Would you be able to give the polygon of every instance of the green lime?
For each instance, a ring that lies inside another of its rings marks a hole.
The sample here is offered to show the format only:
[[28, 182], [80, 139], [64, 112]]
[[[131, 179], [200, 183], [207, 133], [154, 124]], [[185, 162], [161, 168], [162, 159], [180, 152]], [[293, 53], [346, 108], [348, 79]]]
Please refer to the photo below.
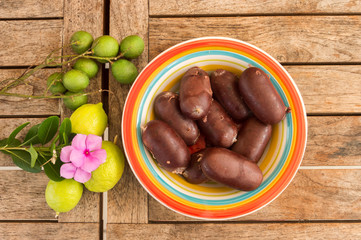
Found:
[[111, 70], [112, 74], [117, 81], [123, 84], [129, 84], [133, 82], [136, 78], [138, 75], [138, 71], [135, 65], [131, 62], [125, 59], [119, 59], [111, 65]]
[[93, 42], [93, 38], [91, 34], [85, 31], [77, 31], [71, 36], [71, 40], [70, 41], [72, 45], [71, 46], [74, 52], [81, 54], [83, 53], [90, 48]]
[[71, 122], [72, 126], [72, 132], [79, 134], [86, 134], [84, 135], [92, 134], [100, 136], [103, 135], [108, 122], [108, 118], [102, 106], [102, 102], [97, 104], [85, 104], [75, 110], [70, 117]]
[[95, 192], [105, 192], [113, 188], [120, 179], [122, 175], [124, 170], [125, 160], [123, 152], [119, 148], [118, 146], [111, 142], [107, 141], [102, 141], [102, 148], [106, 151], [107, 155], [106, 162], [100, 165], [97, 169], [93, 171], [90, 180], [84, 183], [85, 187], [90, 191]]
[[80, 183], [72, 179], [67, 179], [57, 182], [50, 180], [47, 185], [46, 189], [45, 194], [46, 201], [49, 206], [58, 213], [59, 212], [67, 212], [74, 208], [78, 203], [82, 197], [83, 189], [83, 185]]
[[130, 35], [122, 40], [120, 44], [120, 49], [123, 54], [124, 57], [129, 59], [136, 58], [141, 55], [144, 49], [144, 42], [142, 38], [136, 35]]
[[74, 69], [79, 70], [83, 72], [90, 78], [91, 78], [95, 77], [98, 72], [98, 68], [99, 69], [97, 64], [94, 60], [86, 58], [81, 58], [77, 60], [73, 67]]
[[[102, 57], [116, 57], [119, 51], [119, 45], [116, 39], [110, 36], [106, 35], [99, 37], [94, 41], [92, 46], [92, 50], [95, 56]], [[99, 62], [103, 63], [107, 62], [104, 60], [98, 60]]]
[[70, 70], [64, 74], [63, 80], [63, 84], [66, 89], [72, 92], [78, 92], [84, 90], [89, 84], [89, 79], [87, 75], [83, 72], [75, 69], [72, 69]]
[[52, 94], [60, 94], [65, 92], [66, 90], [62, 82], [63, 74], [64, 73], [58, 72], [57, 72], [50, 75], [47, 80], [47, 86], [49, 90]]
[[64, 98], [63, 101], [64, 105], [71, 110], [75, 110], [79, 107], [87, 103], [88, 99], [88, 96], [86, 95], [79, 95], [80, 93], [84, 93], [82, 92], [75, 93], [73, 92], [69, 92], [69, 91], [64, 94], [67, 96], [78, 95], [80, 96], [75, 96], [67, 98]]

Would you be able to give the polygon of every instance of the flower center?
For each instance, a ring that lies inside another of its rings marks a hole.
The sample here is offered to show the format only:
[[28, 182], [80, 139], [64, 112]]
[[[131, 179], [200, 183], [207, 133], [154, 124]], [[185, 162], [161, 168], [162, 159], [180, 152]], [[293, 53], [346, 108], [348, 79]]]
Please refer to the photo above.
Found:
[[91, 152], [87, 149], [85, 149], [84, 153], [87, 157], [90, 153]]

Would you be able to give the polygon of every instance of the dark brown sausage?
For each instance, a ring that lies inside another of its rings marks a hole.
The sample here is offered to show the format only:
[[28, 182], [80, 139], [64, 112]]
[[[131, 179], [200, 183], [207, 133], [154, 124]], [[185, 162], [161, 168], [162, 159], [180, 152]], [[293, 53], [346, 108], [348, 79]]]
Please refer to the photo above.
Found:
[[272, 84], [267, 74], [260, 69], [255, 67], [250, 67], [243, 72], [240, 77], [239, 82], [239, 89], [242, 96], [247, 105], [257, 118], [261, 121], [266, 124], [275, 124], [283, 120], [288, 109], [283, 102], [280, 96]]
[[262, 155], [271, 137], [272, 131], [272, 126], [269, 124], [265, 124], [261, 122], [255, 117], [251, 117], [245, 121], [242, 127], [238, 133], [237, 142], [232, 146], [232, 150], [244, 156], [248, 159], [256, 163], [258, 162]]
[[250, 116], [251, 112], [247, 106], [244, 102], [239, 92], [238, 85], [238, 79], [236, 75], [230, 72], [223, 69], [218, 69], [212, 73], [210, 78], [212, 90], [215, 97], [228, 113], [235, 121], [240, 121]]
[[198, 138], [200, 133], [195, 121], [191, 119], [184, 116], [181, 112], [179, 104], [179, 98], [178, 94], [171, 92], [161, 92], [156, 98], [154, 102], [154, 106], [155, 112], [159, 118], [169, 124], [179, 135], [184, 140], [187, 145], [192, 145], [196, 142]]
[[209, 148], [205, 150], [205, 151], [201, 160], [201, 168], [203, 172], [208, 178], [233, 188], [245, 191], [250, 191], [256, 189], [262, 183], [263, 177], [262, 172], [258, 166], [241, 155], [230, 150], [225, 148]]
[[194, 120], [200, 119], [206, 115], [210, 107], [212, 99], [212, 93], [209, 76], [206, 72], [198, 67], [194, 67], [189, 69], [182, 78], [180, 84], [179, 97], [180, 95], [180, 107], [183, 114], [188, 117]]
[[182, 173], [187, 167], [190, 161], [190, 154], [187, 146], [181, 137], [166, 123], [160, 120], [152, 120], [145, 125], [142, 132], [142, 139], [143, 143], [148, 150], [152, 153], [153, 157], [157, 160], [158, 164], [166, 170], [175, 173]]
[[197, 121], [197, 123], [201, 131], [204, 135], [207, 140], [214, 146], [224, 147], [227, 148], [231, 146], [236, 140], [237, 134], [237, 126], [231, 118], [227, 114], [220, 104], [215, 100], [213, 100], [209, 111], [207, 115], [203, 118]]
[[203, 155], [203, 150], [200, 151], [195, 153], [191, 155], [191, 159], [190, 163], [188, 167], [183, 173], [184, 178], [189, 182], [195, 184], [199, 184], [208, 181], [208, 179], [203, 173], [200, 166], [200, 161]]

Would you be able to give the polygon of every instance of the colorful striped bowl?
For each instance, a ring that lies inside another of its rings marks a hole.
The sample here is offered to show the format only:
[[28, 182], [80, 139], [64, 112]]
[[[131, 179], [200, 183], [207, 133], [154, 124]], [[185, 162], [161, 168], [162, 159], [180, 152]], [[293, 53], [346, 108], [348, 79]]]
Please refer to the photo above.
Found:
[[[199, 219], [216, 220], [231, 219], [249, 214], [265, 206], [277, 197], [288, 185], [295, 175], [301, 163], [306, 144], [307, 126], [305, 107], [300, 94], [292, 78], [276, 60], [260, 49], [247, 43], [234, 39], [219, 37], [208, 37], [193, 39], [176, 45], [163, 52], [148, 64], [139, 75], [129, 92], [124, 108], [122, 123], [122, 135], [124, 148], [129, 164], [138, 180], [148, 193], [165, 206], [181, 214]], [[273, 127], [272, 137], [259, 163], [264, 176], [263, 183], [255, 191], [245, 192], [232, 189], [216, 183], [208, 183], [197, 185], [188, 183], [180, 176], [166, 171], [159, 167], [144, 146], [141, 139], [141, 127], [147, 122], [155, 118], [153, 107], [153, 100], [161, 91], [178, 91], [179, 81], [184, 73], [192, 66], [198, 66], [209, 72], [222, 68], [239, 75], [245, 69], [251, 66], [256, 66], [266, 72], [286, 105], [290, 107], [291, 111], [283, 121]]]

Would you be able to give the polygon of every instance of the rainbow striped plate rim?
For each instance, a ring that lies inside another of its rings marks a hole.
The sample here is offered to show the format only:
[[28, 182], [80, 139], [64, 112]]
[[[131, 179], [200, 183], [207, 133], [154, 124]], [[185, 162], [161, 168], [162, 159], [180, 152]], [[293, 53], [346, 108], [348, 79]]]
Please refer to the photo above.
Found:
[[[125, 103], [122, 120], [122, 137], [125, 154], [132, 170], [140, 183], [148, 193], [165, 206], [181, 214], [194, 218], [210, 220], [224, 220], [243, 216], [251, 213], [265, 206], [275, 199], [288, 185], [295, 175], [301, 163], [305, 150], [307, 134], [307, 124], [305, 107], [298, 89], [291, 77], [283, 67], [273, 58], [262, 50], [248, 43], [235, 39], [220, 37], [206, 37], [189, 40], [176, 45], [168, 49], [159, 55], [146, 66], [132, 85]], [[147, 122], [155, 118], [153, 110], [153, 99], [162, 91], [177, 91], [179, 87], [179, 81], [184, 73], [192, 66], [198, 66], [209, 72], [222, 68], [230, 71], [238, 75], [246, 68], [253, 66], [259, 67], [269, 75], [273, 84], [286, 105], [290, 107], [291, 111], [282, 122], [273, 126], [273, 131], [271, 139], [259, 163], [264, 179], [260, 187], [253, 191], [247, 192], [235, 190], [213, 182], [197, 185], [186, 182], [181, 176], [167, 172], [158, 166], [141, 141], [141, 128]]]

